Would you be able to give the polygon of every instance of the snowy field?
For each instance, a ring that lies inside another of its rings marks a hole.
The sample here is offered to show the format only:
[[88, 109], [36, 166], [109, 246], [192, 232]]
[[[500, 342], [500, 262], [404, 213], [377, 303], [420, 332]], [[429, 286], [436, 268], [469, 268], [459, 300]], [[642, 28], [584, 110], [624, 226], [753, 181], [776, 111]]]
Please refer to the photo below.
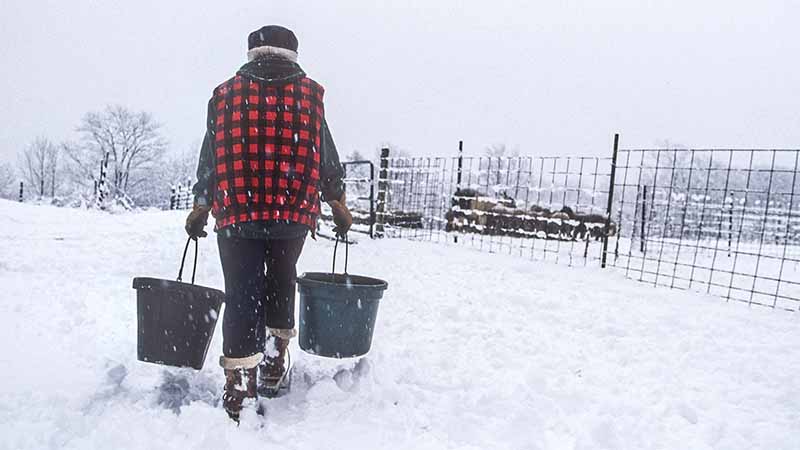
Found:
[[[763, 306], [795, 312], [800, 311], [800, 246], [790, 245], [760, 244], [756, 242], [733, 242], [731, 249], [724, 243], [712, 240], [697, 241], [693, 239], [648, 239], [649, 252], [643, 255], [639, 249], [640, 241], [624, 237], [619, 239], [615, 236], [609, 240], [608, 255], [608, 266], [626, 274], [629, 278], [653, 285], [689, 290], [755, 306]], [[552, 239], [538, 239], [445, 232], [425, 230], [395, 228], [390, 231], [395, 235], [415, 240], [467, 247], [484, 252], [506, 254], [537, 261], [558, 263], [564, 265], [601, 267], [602, 241], [592, 239], [587, 241], [571, 241]]]
[[[400, 240], [365, 241], [351, 248], [351, 272], [385, 278], [390, 286], [380, 307], [372, 352], [359, 360], [328, 360], [307, 355], [291, 344], [296, 361], [293, 391], [286, 397], [266, 402], [267, 416], [246, 415], [240, 428], [227, 419], [218, 402], [224, 377], [216, 362], [221, 347], [219, 326], [203, 371], [169, 369], [136, 361], [136, 297], [130, 281], [135, 276], [175, 277], [184, 240], [183, 212], [148, 212], [119, 215], [0, 201], [0, 284], [0, 339], [4, 343], [0, 359], [0, 449], [68, 449], [233, 449], [254, 448], [325, 449], [800, 449], [800, 354], [796, 350], [800, 322], [796, 314], [723, 302], [717, 298], [636, 283], [618, 272], [543, 263], [516, 256], [482, 253], [466, 248]], [[223, 288], [215, 241], [203, 239], [197, 280], [201, 284]], [[332, 242], [309, 240], [299, 269], [321, 272], [329, 268]]]

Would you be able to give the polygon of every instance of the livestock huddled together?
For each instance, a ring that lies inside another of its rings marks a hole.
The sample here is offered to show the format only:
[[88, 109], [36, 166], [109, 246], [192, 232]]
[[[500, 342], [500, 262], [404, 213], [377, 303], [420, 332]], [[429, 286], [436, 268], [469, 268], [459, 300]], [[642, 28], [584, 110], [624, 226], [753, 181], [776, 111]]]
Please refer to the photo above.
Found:
[[514, 199], [504, 194], [499, 198], [486, 197], [471, 189], [460, 189], [453, 195], [450, 209], [446, 215], [446, 231], [518, 237], [532, 237], [573, 241], [594, 239], [600, 240], [607, 236], [613, 236], [616, 232], [616, 224], [607, 220], [604, 215], [593, 213], [584, 214], [575, 212], [571, 207], [564, 205], [558, 210], [554, 210], [534, 204], [528, 208], [519, 208]]

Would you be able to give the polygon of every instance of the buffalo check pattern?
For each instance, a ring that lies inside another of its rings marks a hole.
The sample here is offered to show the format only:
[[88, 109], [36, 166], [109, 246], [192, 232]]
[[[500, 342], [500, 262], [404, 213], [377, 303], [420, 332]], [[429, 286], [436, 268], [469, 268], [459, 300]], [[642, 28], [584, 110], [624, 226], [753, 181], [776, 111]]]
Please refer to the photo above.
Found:
[[304, 77], [284, 85], [275, 85], [238, 74], [216, 88], [211, 101], [215, 112], [212, 116], [214, 133], [216, 190], [212, 211], [217, 230], [233, 224], [251, 221], [280, 220], [304, 224], [314, 229], [319, 212], [320, 147], [320, 131], [324, 113], [323, 97], [325, 89], [310, 78]]

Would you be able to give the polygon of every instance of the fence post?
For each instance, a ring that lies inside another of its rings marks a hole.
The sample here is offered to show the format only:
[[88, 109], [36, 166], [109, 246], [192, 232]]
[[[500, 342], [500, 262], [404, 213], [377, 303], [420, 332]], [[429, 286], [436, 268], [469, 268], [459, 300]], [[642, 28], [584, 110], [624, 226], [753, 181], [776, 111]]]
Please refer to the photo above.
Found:
[[170, 201], [170, 205], [169, 209], [171, 210], [175, 210], [176, 208], [176, 203], [177, 199], [176, 194], [176, 187], [173, 185], [171, 188]]
[[387, 197], [388, 185], [389, 187], [388, 178], [389, 155], [390, 153], [389, 148], [381, 148], [381, 155], [378, 188], [378, 195], [376, 212], [375, 237], [384, 237], [384, 229]]
[[[457, 185], [456, 194], [460, 195], [462, 179], [463, 159], [463, 142], [461, 139], [459, 142], [458, 166], [457, 171]], [[457, 233], [454, 237], [454, 243], [458, 243], [458, 236]]]
[[192, 209], [193, 203], [192, 187], [191, 178], [187, 178], [186, 191], [185, 205], [185, 209]]
[[22, 181], [20, 181], [19, 194], [19, 202], [23, 202], [24, 188], [24, 182]]
[[100, 174], [97, 191], [98, 195], [98, 202], [101, 206], [105, 199], [105, 186], [106, 182], [108, 161], [109, 156], [109, 152], [106, 152], [105, 156], [100, 165]]
[[460, 189], [462, 180], [463, 157], [463, 141], [460, 140], [459, 143], [458, 167], [457, 172], [457, 189]]
[[[733, 218], [735, 202], [734, 193], [731, 191], [730, 196], [731, 200], [729, 212], [728, 235], [728, 256], [731, 257], [732, 243]], [[743, 213], [744, 215], [744, 210]]]
[[613, 153], [612, 156], [610, 177], [607, 208], [606, 213], [606, 219], [604, 228], [603, 245], [601, 260], [601, 268], [605, 268], [607, 261], [608, 240], [608, 236], [610, 228], [610, 224], [613, 205], [615, 181], [617, 157], [618, 151], [619, 135], [618, 133], [614, 135]]
[[375, 199], [375, 168], [373, 162], [369, 161], [370, 175], [370, 185], [369, 183], [370, 191], [369, 195], [370, 205], [370, 219], [369, 234], [371, 239], [375, 239], [375, 224], [376, 220]]
[[104, 162], [101, 159], [100, 167], [100, 171], [96, 190], [97, 196], [95, 200], [98, 204], [102, 204], [103, 200], [103, 192], [102, 194], [104, 179], [104, 175], [103, 166]]
[[641, 228], [640, 239], [640, 250], [642, 254], [646, 254], [646, 235], [647, 207], [647, 189], [648, 187], [646, 183], [643, 187], [642, 204], [641, 210], [642, 212]]

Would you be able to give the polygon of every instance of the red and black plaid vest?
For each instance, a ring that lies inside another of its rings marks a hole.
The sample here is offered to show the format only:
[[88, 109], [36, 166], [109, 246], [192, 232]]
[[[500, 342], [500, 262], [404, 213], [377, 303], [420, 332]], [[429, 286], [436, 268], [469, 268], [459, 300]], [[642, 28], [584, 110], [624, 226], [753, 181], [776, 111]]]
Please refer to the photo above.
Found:
[[237, 75], [215, 89], [212, 100], [216, 113], [214, 118], [216, 169], [216, 188], [212, 211], [218, 229], [237, 223], [264, 220], [282, 220], [304, 224], [314, 229], [319, 211], [318, 183], [320, 178], [320, 130], [323, 118], [323, 88], [313, 80], [304, 77], [285, 85], [271, 85]]

